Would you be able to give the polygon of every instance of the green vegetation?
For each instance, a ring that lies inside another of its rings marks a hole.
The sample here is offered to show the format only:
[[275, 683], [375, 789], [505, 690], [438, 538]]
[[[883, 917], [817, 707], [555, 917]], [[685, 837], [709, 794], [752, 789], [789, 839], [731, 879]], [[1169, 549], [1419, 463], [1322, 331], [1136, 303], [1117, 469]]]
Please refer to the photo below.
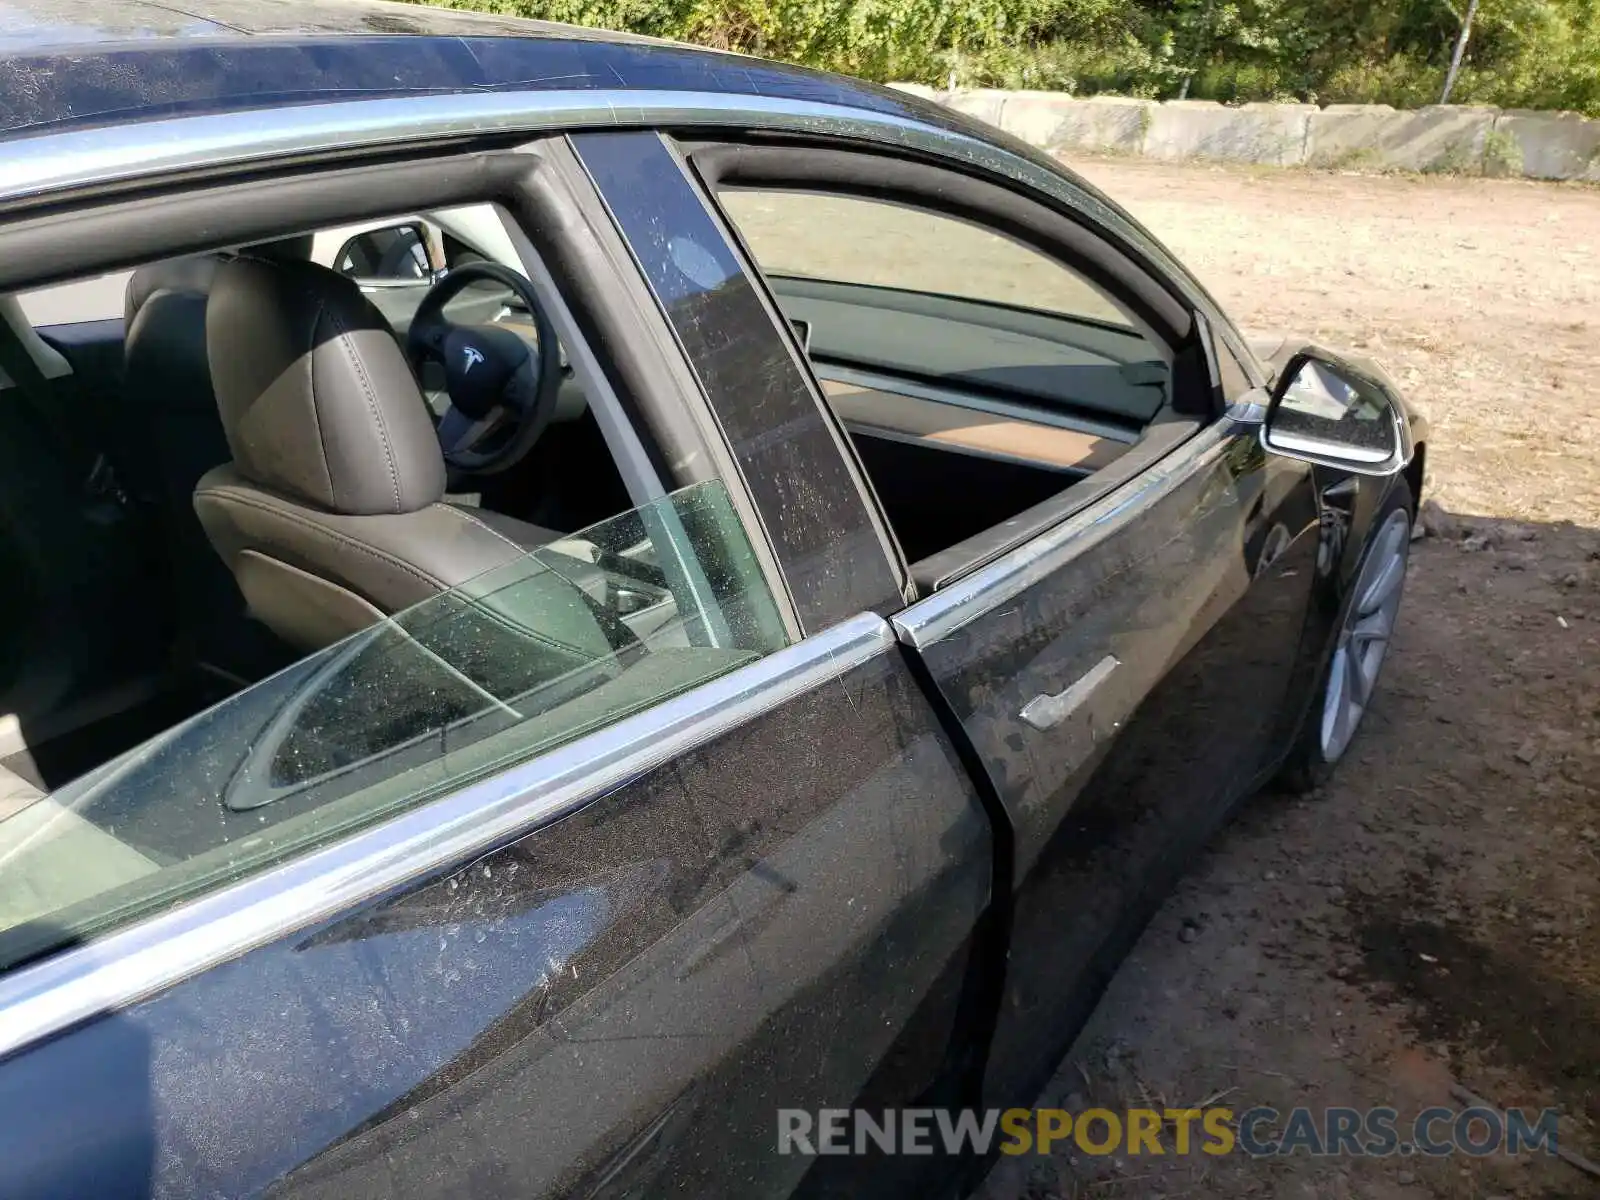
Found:
[[1523, 155], [1521, 145], [1512, 133], [1491, 129], [1485, 136], [1483, 151], [1482, 168], [1484, 174], [1498, 176], [1517, 176], [1523, 174]]
[[[1080, 93], [1111, 92], [1155, 98], [1387, 103], [1407, 107], [1438, 101], [1467, 0], [448, 0], [463, 7], [634, 31], [787, 60], [880, 80], [900, 79], [939, 85], [1039, 88]], [[1600, 117], [1600, 0], [1480, 0], [1452, 102], [1576, 110]]]

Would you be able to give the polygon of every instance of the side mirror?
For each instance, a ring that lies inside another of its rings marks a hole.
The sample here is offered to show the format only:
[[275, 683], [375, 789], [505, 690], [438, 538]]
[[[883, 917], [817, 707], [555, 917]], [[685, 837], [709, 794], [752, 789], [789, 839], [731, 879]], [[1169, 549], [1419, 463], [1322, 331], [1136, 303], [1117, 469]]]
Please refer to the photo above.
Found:
[[1400, 473], [1412, 457], [1408, 427], [1388, 387], [1353, 370], [1349, 365], [1312, 353], [1302, 353], [1290, 361], [1272, 395], [1260, 432], [1263, 448], [1284, 456], [1365, 475], [1385, 476]]
[[351, 237], [339, 250], [333, 261], [334, 270], [364, 285], [412, 285], [432, 282], [438, 274], [425, 229], [409, 223], [366, 231]]

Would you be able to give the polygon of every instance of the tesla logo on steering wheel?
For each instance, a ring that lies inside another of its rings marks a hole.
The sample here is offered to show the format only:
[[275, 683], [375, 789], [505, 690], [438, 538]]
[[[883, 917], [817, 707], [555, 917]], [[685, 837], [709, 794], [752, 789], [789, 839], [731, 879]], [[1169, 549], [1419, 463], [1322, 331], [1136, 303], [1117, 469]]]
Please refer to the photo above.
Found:
[[473, 366], [486, 361], [483, 353], [474, 347], [468, 346], [463, 349], [464, 367], [464, 373], [469, 373]]

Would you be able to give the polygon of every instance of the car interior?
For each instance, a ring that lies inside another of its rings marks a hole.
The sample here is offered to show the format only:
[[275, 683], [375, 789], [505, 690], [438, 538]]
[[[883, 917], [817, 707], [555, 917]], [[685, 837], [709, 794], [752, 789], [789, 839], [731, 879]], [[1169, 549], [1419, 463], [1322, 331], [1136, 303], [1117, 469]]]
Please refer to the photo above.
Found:
[[[9, 338], [47, 364], [30, 386], [17, 382], [0, 393], [7, 467], [0, 492], [6, 518], [1, 547], [19, 620], [7, 623], [2, 689], [13, 738], [0, 762], [42, 787], [55, 787], [113, 752], [373, 620], [341, 609], [375, 593], [385, 616], [427, 596], [430, 586], [387, 578], [313, 596], [293, 595], [296, 577], [261, 548], [298, 537], [377, 539], [437, 583], [453, 587], [518, 553], [632, 508], [632, 501], [565, 362], [556, 379], [555, 411], [514, 470], [472, 474], [448, 470], [432, 422], [450, 408], [444, 363], [433, 355], [414, 377], [404, 349], [412, 315], [434, 280], [408, 253], [409, 277], [357, 282], [369, 236], [351, 238], [343, 272], [312, 261], [313, 236], [148, 265], [126, 275], [119, 319], [98, 313], [37, 328], [26, 321], [29, 306], [62, 316], [60, 296], [11, 298]], [[482, 321], [511, 330], [527, 319], [526, 300], [490, 283], [463, 288], [447, 315], [462, 326]], [[279, 497], [307, 498], [326, 517], [350, 517], [359, 530], [313, 531], [305, 512], [274, 510]], [[484, 259], [446, 236], [441, 271]], [[312, 366], [301, 391], [274, 385], [303, 352]], [[43, 713], [55, 714], [21, 748], [15, 725]], [[129, 703], [107, 693], [130, 681], [150, 699]], [[478, 365], [479, 378], [499, 368], [501, 384], [519, 363]], [[174, 662], [184, 667], [182, 687], [160, 678]], [[379, 453], [368, 454], [364, 421], [374, 422]], [[304, 324], [308, 307], [322, 313], [322, 326]], [[96, 288], [102, 308], [117, 279]], [[421, 381], [427, 401], [409, 404]]]
[[294, 235], [4, 299], [0, 343], [0, 557], [9, 586], [0, 667], [0, 958], [15, 962], [44, 946], [37, 918], [94, 899], [97, 920], [119, 884], [146, 901], [148, 876], [233, 871], [249, 857], [326, 831], [607, 723], [785, 645], [789, 634], [722, 484], [713, 480], [661, 496], [659, 484], [625, 479], [589, 399], [609, 393], [575, 366], [491, 205], [358, 229]]
[[[12, 867], [0, 930], [72, 901], [31, 826], [55, 817], [55, 853], [96, 857], [95, 887], [205, 856], [218, 832], [194, 805], [154, 804], [179, 756], [207, 781], [197, 794], [254, 837], [264, 816], [287, 827], [413, 765], [411, 790], [443, 747], [489, 765], [546, 737], [559, 740], [745, 663], [790, 638], [720, 482], [654, 497], [626, 478], [595, 409], [605, 386], [576, 369], [493, 205], [480, 205], [301, 233], [0, 299], [0, 576], [9, 582], [0, 646], [0, 856], [27, 840], [34, 850]], [[1147, 331], [1080, 279], [1028, 249], [1009, 280], [993, 233], [939, 230], [939, 271], [902, 279], [873, 269], [870, 254], [808, 260], [808, 236], [770, 192], [724, 196], [867, 474], [922, 593], [984, 555], [984, 538], [1118, 462], [1152, 430], [1173, 422], [1170, 355]], [[887, 256], [904, 263], [904, 211], [888, 212]], [[74, 837], [59, 837], [63, 809], [40, 800], [71, 785]]]

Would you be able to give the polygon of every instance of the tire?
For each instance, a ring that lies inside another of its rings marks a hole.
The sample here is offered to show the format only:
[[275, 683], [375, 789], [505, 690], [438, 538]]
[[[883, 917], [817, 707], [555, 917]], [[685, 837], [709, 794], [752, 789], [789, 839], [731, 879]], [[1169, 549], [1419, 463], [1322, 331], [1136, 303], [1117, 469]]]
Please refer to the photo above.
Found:
[[1404, 476], [1396, 478], [1373, 521], [1355, 581], [1340, 613], [1336, 645], [1318, 678], [1313, 697], [1294, 744], [1275, 778], [1275, 787], [1290, 794], [1305, 794], [1324, 784], [1350, 746], [1375, 692], [1401, 605], [1416, 501]]

